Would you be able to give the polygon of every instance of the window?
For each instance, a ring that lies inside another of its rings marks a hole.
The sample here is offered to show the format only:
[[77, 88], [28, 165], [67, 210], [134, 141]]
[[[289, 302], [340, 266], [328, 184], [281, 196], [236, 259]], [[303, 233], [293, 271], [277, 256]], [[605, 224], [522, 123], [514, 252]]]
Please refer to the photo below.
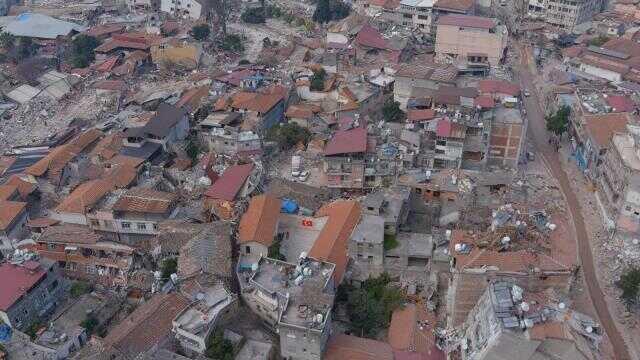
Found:
[[251, 253], [251, 249], [250, 246], [245, 246], [245, 252], [246, 254], [250, 254]]
[[131, 227], [131, 223], [127, 222], [122, 222], [122, 224], [121, 224], [123, 229], [130, 229]]
[[153, 225], [153, 229], [156, 230], [158, 230], [158, 224], [154, 223]]
[[146, 230], [147, 228], [146, 223], [137, 223], [136, 225], [138, 230]]
[[56, 245], [54, 244], [47, 244], [47, 249], [50, 250], [54, 250], [56, 249]]

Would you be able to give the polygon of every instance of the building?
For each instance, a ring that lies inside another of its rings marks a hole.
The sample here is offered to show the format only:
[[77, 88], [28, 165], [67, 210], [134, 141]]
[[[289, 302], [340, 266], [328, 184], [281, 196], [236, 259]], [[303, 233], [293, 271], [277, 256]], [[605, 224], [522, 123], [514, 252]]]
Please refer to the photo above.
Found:
[[367, 132], [366, 128], [360, 126], [346, 130], [340, 130], [335, 133], [326, 146], [324, 150], [324, 171], [327, 176], [327, 187], [350, 188], [364, 188], [365, 184], [365, 176], [364, 172], [365, 164], [365, 154], [367, 150]]
[[114, 185], [109, 181], [101, 179], [96, 179], [85, 182], [76, 187], [70, 194], [66, 196], [60, 204], [51, 212], [50, 217], [63, 223], [83, 225], [88, 225], [87, 214], [106, 196], [113, 190]]
[[636, 204], [636, 194], [635, 190], [640, 178], [640, 156], [638, 156], [640, 129], [635, 122], [627, 124], [627, 133], [622, 133], [614, 134], [611, 141], [612, 146], [605, 154], [597, 176], [599, 190], [604, 194], [601, 198], [605, 207], [615, 218], [617, 214], [624, 212], [629, 214], [633, 214], [640, 211]]
[[[545, 253], [532, 251], [527, 248], [528, 238], [518, 238], [517, 233], [490, 230], [472, 235], [462, 230], [454, 230], [450, 236], [449, 250], [452, 257], [451, 264], [452, 278], [448, 287], [447, 301], [448, 323], [455, 327], [460, 325], [466, 318], [485, 290], [488, 281], [508, 276], [520, 286], [530, 291], [539, 291], [547, 289], [564, 289], [571, 281], [576, 260], [575, 253], [570, 253], [554, 244], [554, 239], [559, 239], [567, 235], [560, 226], [550, 234], [541, 224], [541, 232], [536, 225], [527, 230], [528, 235], [538, 238], [547, 238], [553, 248]], [[496, 225], [496, 229], [515, 229], [515, 220], [520, 219], [530, 224], [554, 221], [543, 216], [536, 218], [535, 214], [524, 217], [514, 216], [514, 208], [497, 209], [494, 224], [499, 224], [506, 218], [509, 222]], [[494, 244], [499, 243], [506, 235], [515, 242], [503, 250], [498, 246], [479, 247], [485, 243]]]
[[220, 326], [235, 313], [234, 309], [238, 306], [237, 297], [224, 287], [223, 283], [205, 276], [200, 276], [195, 278], [187, 279], [181, 286], [181, 292], [191, 303], [172, 320], [172, 331], [183, 348], [195, 353], [204, 354], [207, 348], [207, 342], [214, 329]]
[[243, 114], [243, 118], [246, 126], [259, 134], [263, 134], [273, 126], [280, 123], [284, 120], [285, 106], [285, 99], [283, 95], [276, 92], [269, 93], [257, 92], [246, 92], [242, 91], [237, 93], [232, 97], [232, 101], [230, 105], [231, 110]]
[[470, 67], [498, 66], [504, 57], [508, 39], [508, 33], [505, 25], [500, 25], [496, 19], [464, 15], [446, 15], [439, 17], [436, 26], [436, 42], [435, 47], [436, 57], [447, 63], [454, 63], [465, 68]]
[[[243, 131], [236, 127], [220, 125], [216, 118], [210, 115], [198, 125], [201, 130], [198, 134], [208, 146], [209, 150], [219, 154], [231, 155], [252, 154], [260, 153], [262, 150], [262, 142], [260, 136], [252, 131]], [[228, 117], [234, 116], [240, 117], [239, 113], [229, 113]]]
[[640, 68], [637, 62], [640, 56], [640, 44], [632, 40], [624, 38], [615, 38], [608, 41], [599, 47], [593, 46], [589, 46], [583, 49], [575, 58], [570, 60], [569, 64], [590, 75], [613, 82], [620, 82], [624, 80], [634, 82], [640, 82]]
[[[573, 1], [551, 0], [546, 0], [542, 2], [545, 9], [543, 18], [547, 23], [570, 32], [575, 26], [591, 20], [597, 14], [604, 10], [607, 2], [600, 0], [579, 0]], [[536, 14], [540, 13], [537, 8], [539, 4], [534, 4], [533, 10]], [[531, 10], [531, 5], [529, 9]]]
[[55, 261], [67, 277], [88, 281], [107, 288], [126, 288], [130, 285], [131, 275], [137, 264], [137, 259], [134, 249], [126, 245], [104, 240], [86, 226], [72, 225], [60, 225], [46, 228], [36, 242], [36, 250], [41, 257]]
[[390, 235], [394, 235], [398, 233], [402, 225], [406, 222], [409, 212], [409, 205], [411, 196], [411, 192], [410, 188], [401, 186], [394, 186], [388, 188], [376, 191], [367, 195], [362, 202], [363, 213], [380, 216], [384, 219], [384, 233]]
[[103, 340], [104, 348], [101, 355], [114, 360], [134, 360], [149, 352], [154, 352], [164, 346], [171, 343], [173, 338], [172, 327], [173, 320], [189, 306], [190, 300], [178, 293], [160, 294], [155, 295], [135, 309], [132, 313], [113, 328]]
[[210, 10], [210, 2], [202, 0], [160, 0], [160, 10], [163, 12], [168, 13], [177, 18], [188, 18], [192, 20], [197, 20], [203, 17], [208, 17]]
[[133, 188], [120, 193], [114, 193], [108, 198], [101, 202], [100, 206], [87, 213], [89, 227], [106, 238], [119, 242], [132, 245], [155, 236], [159, 233], [158, 224], [163, 221], [174, 216], [178, 197], [174, 194], [143, 188]]
[[224, 219], [229, 219], [233, 216], [234, 210], [234, 205], [237, 199], [243, 198], [249, 195], [254, 190], [258, 183], [258, 175], [254, 172], [255, 164], [243, 164], [241, 165], [233, 165], [226, 168], [222, 175], [209, 187], [205, 193], [205, 208], [212, 214]]
[[20, 239], [25, 235], [26, 231], [25, 227], [28, 220], [27, 203], [19, 201], [0, 200], [0, 237], [5, 237], [9, 239]]
[[352, 281], [364, 281], [371, 277], [376, 277], [384, 271], [385, 250], [384, 217], [370, 214], [366, 212], [362, 215], [359, 222], [350, 238], [349, 242], [348, 253], [353, 262], [352, 267], [358, 267], [358, 272], [354, 271], [352, 277]]
[[[562, 358], [586, 360], [595, 358], [590, 346], [599, 341], [598, 324], [586, 316], [556, 304], [543, 303], [532, 305], [524, 289], [508, 281], [495, 281], [490, 283], [467, 318], [462, 328], [461, 346], [453, 352], [465, 360], [469, 359], [480, 360], [515, 358], [528, 359], [548, 358], [562, 354]], [[586, 329], [591, 326], [591, 333]]]
[[[123, 142], [125, 147], [138, 148], [144, 147], [147, 143], [158, 144], [165, 150], [177, 142], [183, 140], [187, 137], [189, 130], [189, 121], [187, 112], [183, 109], [167, 104], [161, 102], [154, 116], [142, 127], [133, 127], [126, 130], [125, 133], [126, 137]], [[128, 155], [126, 152], [121, 154]]]
[[276, 242], [276, 236], [278, 232], [278, 224], [280, 215], [281, 201], [272, 195], [263, 195], [254, 196], [250, 202], [248, 208], [241, 218], [239, 226], [238, 240], [241, 254], [245, 256], [270, 256], [270, 249]]
[[[72, 22], [63, 21], [43, 14], [37, 13], [26, 12], [17, 16], [11, 21], [3, 25], [3, 31], [8, 33], [17, 37], [27, 37], [45, 40], [54, 40], [58, 38], [67, 38], [75, 34], [85, 31], [87, 28]], [[8, 6], [13, 5], [13, 0], [8, 0], [12, 3], [4, 3]]]
[[490, 113], [492, 115], [488, 157], [487, 165], [493, 167], [513, 169], [517, 169], [520, 161], [524, 153], [527, 127], [526, 118], [522, 116], [520, 109], [501, 106], [493, 109]]
[[285, 262], [261, 257], [255, 267], [242, 270], [238, 273], [242, 296], [248, 307], [268, 325], [277, 330], [280, 340], [281, 357], [289, 359], [321, 360], [331, 331], [331, 310], [334, 300], [334, 264], [316, 260], [310, 257], [301, 257], [294, 263]]
[[0, 263], [0, 276], [3, 280], [0, 284], [0, 320], [12, 327], [21, 330], [26, 329], [40, 319], [53, 312], [65, 293], [64, 281], [59, 272], [55, 262], [44, 260], [40, 261], [32, 260], [25, 260], [21, 257], [14, 257], [11, 262]]
[[613, 134], [626, 132], [627, 124], [632, 122], [632, 116], [628, 113], [608, 113], [610, 114], [592, 115], [586, 115], [583, 120], [586, 137], [576, 153], [576, 160], [581, 170], [589, 169], [593, 175], [597, 175], [597, 168], [602, 161], [602, 159], [610, 147]]
[[402, 0], [398, 9], [399, 14], [402, 25], [409, 26], [427, 33], [431, 32], [431, 29], [433, 17], [432, 11], [434, 2], [433, 0]]
[[450, 85], [455, 85], [455, 80], [459, 71], [453, 66], [434, 64], [409, 65], [405, 64], [400, 66], [395, 74], [394, 91], [394, 100], [399, 102], [402, 109], [407, 108], [407, 104], [410, 99], [432, 97], [436, 92], [441, 84]]

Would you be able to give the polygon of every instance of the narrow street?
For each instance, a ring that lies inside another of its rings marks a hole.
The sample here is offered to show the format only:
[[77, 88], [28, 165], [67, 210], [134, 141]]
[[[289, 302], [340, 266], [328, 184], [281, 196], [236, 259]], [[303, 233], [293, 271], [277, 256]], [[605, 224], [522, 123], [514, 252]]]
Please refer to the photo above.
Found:
[[515, 78], [520, 84], [523, 89], [528, 89], [531, 95], [523, 99], [527, 112], [529, 137], [534, 144], [538, 156], [543, 158], [557, 180], [566, 199], [573, 219], [577, 237], [579, 257], [586, 284], [592, 301], [602, 326], [608, 336], [613, 347], [616, 359], [621, 360], [630, 360], [631, 358], [625, 343], [610, 314], [604, 295], [597, 278], [592, 251], [586, 230], [579, 202], [571, 186], [566, 172], [562, 169], [558, 153], [548, 143], [548, 134], [545, 127], [544, 116], [533, 80], [533, 76], [530, 72], [527, 53], [522, 51], [521, 63], [514, 67]]

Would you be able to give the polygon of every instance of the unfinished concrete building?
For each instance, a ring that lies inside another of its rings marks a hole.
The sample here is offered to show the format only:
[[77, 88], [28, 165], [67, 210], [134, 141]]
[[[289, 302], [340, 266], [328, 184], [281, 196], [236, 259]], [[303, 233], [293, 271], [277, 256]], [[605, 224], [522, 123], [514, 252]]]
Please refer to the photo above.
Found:
[[253, 268], [244, 269], [240, 266], [238, 274], [241, 290], [241, 295], [248, 307], [279, 334], [281, 354], [284, 359], [321, 360], [331, 329], [331, 311], [334, 300], [334, 289], [333, 274], [336, 265], [301, 256], [296, 263], [284, 262], [263, 257]]

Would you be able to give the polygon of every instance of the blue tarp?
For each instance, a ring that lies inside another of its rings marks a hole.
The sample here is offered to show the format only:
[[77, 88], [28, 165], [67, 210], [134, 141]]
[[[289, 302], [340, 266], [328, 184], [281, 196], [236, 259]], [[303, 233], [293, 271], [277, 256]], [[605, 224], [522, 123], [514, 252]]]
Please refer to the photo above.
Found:
[[298, 207], [297, 203], [292, 200], [288, 199], [283, 199], [282, 201], [281, 208], [281, 212], [289, 214], [293, 214], [297, 213], [298, 209]]
[[12, 328], [5, 324], [0, 324], [0, 343], [3, 342], [7, 342], [11, 339], [12, 333]]

